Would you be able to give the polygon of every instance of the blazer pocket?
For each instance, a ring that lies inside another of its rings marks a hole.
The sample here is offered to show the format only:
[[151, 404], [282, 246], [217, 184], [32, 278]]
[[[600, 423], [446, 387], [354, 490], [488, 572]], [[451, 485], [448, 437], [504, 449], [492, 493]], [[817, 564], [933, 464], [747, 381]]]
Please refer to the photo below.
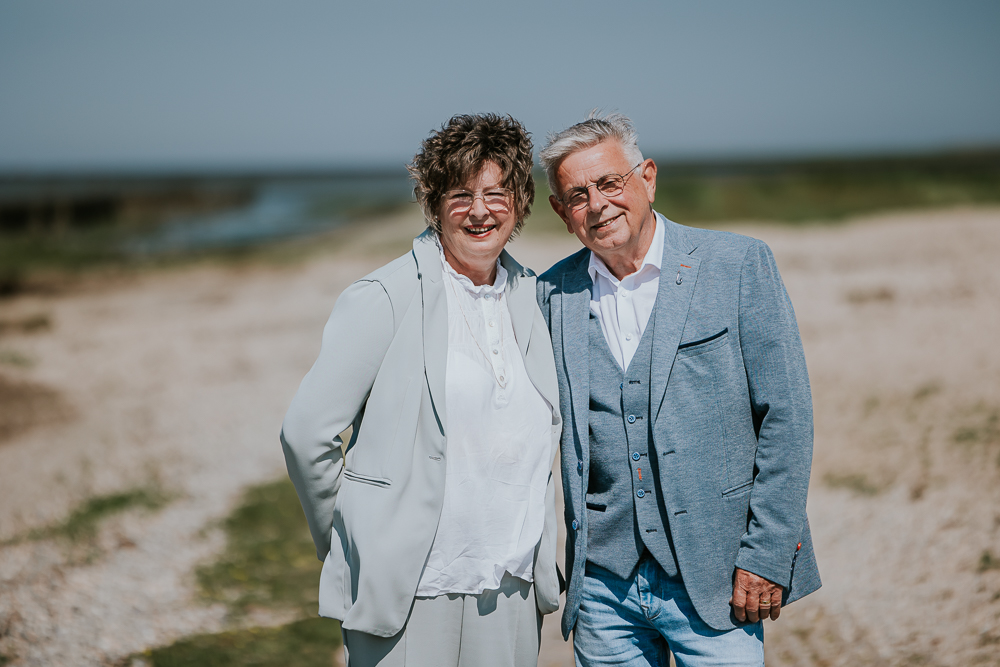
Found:
[[391, 480], [384, 478], [364, 475], [345, 469], [344, 472], [344, 477], [348, 480], [356, 482], [363, 483], [379, 487], [387, 487], [391, 486]]
[[722, 492], [722, 497], [725, 498], [736, 497], [750, 492], [753, 488], [754, 480], [752, 479], [727, 489]]
[[717, 333], [707, 337], [683, 343], [678, 346], [678, 356], [694, 356], [708, 351], [722, 344], [728, 336], [728, 326]]

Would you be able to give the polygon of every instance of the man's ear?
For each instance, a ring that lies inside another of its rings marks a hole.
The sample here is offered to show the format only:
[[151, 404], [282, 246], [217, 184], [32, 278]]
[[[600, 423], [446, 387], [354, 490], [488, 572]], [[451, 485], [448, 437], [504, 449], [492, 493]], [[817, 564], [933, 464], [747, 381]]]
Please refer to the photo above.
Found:
[[655, 200], [657, 167], [655, 163], [652, 159], [646, 159], [641, 169], [641, 176], [646, 190], [649, 203], [652, 205]]
[[563, 221], [566, 226], [568, 233], [575, 234], [568, 217], [567, 217], [565, 208], [559, 200], [553, 195], [549, 195], [549, 202], [554, 211]]

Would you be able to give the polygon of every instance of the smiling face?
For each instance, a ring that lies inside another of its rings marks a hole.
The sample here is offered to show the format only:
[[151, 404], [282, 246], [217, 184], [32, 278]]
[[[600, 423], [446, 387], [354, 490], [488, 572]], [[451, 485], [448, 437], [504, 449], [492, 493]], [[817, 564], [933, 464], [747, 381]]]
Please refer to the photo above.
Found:
[[[622, 278], [638, 269], [651, 243], [655, 229], [655, 217], [650, 206], [655, 198], [656, 164], [648, 158], [629, 176], [621, 193], [609, 197], [603, 194], [595, 187], [589, 187], [589, 201], [586, 206], [574, 210], [565, 205], [554, 195], [550, 196], [550, 204], [566, 225], [568, 230], [576, 235], [586, 247], [599, 256], [617, 277]], [[561, 162], [556, 173], [556, 181], [561, 195], [571, 188], [590, 186], [609, 174], [627, 175], [635, 165], [629, 163], [621, 146], [617, 141], [609, 140], [571, 154]]]
[[[472, 279], [475, 284], [492, 283], [495, 277], [495, 267], [497, 259], [511, 236], [516, 224], [516, 208], [513, 203], [505, 208], [487, 208], [484, 197], [476, 196], [468, 211], [461, 206], [452, 205], [446, 195], [440, 204], [438, 216], [441, 226], [440, 238], [447, 261], [456, 271]], [[495, 163], [487, 162], [479, 172], [462, 184], [461, 188], [476, 195], [484, 194], [502, 187], [502, 171]]]

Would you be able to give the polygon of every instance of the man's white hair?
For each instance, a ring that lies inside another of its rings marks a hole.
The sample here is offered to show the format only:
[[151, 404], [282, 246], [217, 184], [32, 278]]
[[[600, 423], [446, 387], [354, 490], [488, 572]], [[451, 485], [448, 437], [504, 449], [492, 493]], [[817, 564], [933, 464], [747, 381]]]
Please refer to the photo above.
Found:
[[550, 191], [558, 198], [562, 193], [557, 191], [556, 173], [562, 161], [575, 152], [586, 149], [608, 140], [615, 140], [620, 144], [631, 166], [643, 162], [643, 156], [637, 144], [637, 133], [630, 119], [621, 113], [615, 112], [604, 115], [594, 108], [585, 120], [557, 133], [549, 133], [545, 147], [539, 152], [539, 159], [545, 171]]

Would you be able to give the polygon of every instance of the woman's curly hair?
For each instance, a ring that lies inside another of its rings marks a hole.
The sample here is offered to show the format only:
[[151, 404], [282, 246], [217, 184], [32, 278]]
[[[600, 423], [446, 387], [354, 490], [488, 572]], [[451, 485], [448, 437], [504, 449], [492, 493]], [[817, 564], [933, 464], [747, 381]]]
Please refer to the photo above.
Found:
[[519, 233], [534, 201], [535, 188], [532, 173], [533, 162], [530, 135], [519, 122], [511, 117], [488, 114], [457, 115], [422, 142], [420, 150], [407, 168], [415, 184], [414, 193], [429, 225], [440, 233], [441, 229], [438, 213], [444, 193], [450, 189], [461, 188], [468, 179], [478, 174], [487, 161], [495, 163], [502, 172], [501, 186], [513, 191], [516, 222], [512, 238]]

